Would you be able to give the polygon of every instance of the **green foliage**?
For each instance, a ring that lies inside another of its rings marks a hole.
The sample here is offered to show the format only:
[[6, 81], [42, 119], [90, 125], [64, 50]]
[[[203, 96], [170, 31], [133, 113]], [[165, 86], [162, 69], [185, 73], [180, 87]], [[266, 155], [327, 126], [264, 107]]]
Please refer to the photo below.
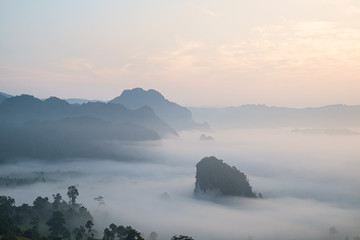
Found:
[[24, 232], [24, 237], [30, 238], [30, 239], [34, 240], [38, 240], [40, 239], [39, 226], [40, 220], [37, 218], [33, 218], [30, 223], [32, 226], [32, 228], [28, 229]]
[[6, 196], [0, 196], [0, 234], [10, 234], [18, 231], [17, 227], [16, 226], [13, 221], [14, 209], [15, 200], [13, 198]]
[[14, 203], [15, 205], [15, 200], [13, 198], [6, 196], [0, 196], [0, 216], [8, 216], [12, 214]]
[[46, 197], [44, 198], [39, 196], [34, 200], [33, 205], [34, 214], [39, 218], [44, 221], [50, 218], [52, 212], [51, 209], [52, 207], [50, 202], [49, 201], [48, 197]]
[[220, 160], [214, 157], [205, 157], [196, 165], [197, 169], [196, 176], [195, 190], [193, 191], [197, 194], [199, 193], [214, 192], [218, 192], [224, 195], [236, 196], [253, 197], [257, 197], [253, 192], [251, 187], [245, 174], [241, 172], [235, 167], [231, 167], [227, 164]]
[[84, 239], [85, 233], [85, 228], [82, 226], [78, 227], [73, 230], [73, 233], [75, 240], [80, 240]]
[[79, 194], [79, 193], [76, 187], [74, 186], [69, 186], [68, 189], [67, 195], [69, 198], [72, 205], [75, 205], [76, 199]]
[[104, 233], [103, 240], [144, 240], [144, 239], [141, 235], [141, 233], [134, 229], [130, 226], [125, 227], [121, 225], [119, 226], [114, 225], [113, 223], [109, 225], [109, 228], [104, 229]]
[[68, 230], [66, 229], [65, 225], [65, 221], [63, 213], [59, 211], [55, 211], [54, 213], [53, 211], [52, 217], [48, 220], [46, 224], [49, 226], [49, 230], [50, 234], [49, 237], [53, 239], [57, 239], [62, 238], [68, 239], [70, 238], [70, 234]]
[[53, 196], [54, 200], [52, 206], [54, 207], [52, 208], [58, 209], [60, 204], [62, 200], [62, 197], [60, 193], [55, 194], [57, 195], [53, 194]]
[[[83, 240], [95, 240], [95, 234], [93, 218], [85, 207], [75, 203], [75, 199], [79, 194], [75, 186], [68, 187], [69, 204], [64, 201], [59, 193], [53, 195], [54, 201], [51, 203], [47, 197], [37, 197], [33, 202], [33, 206], [26, 204], [16, 207], [14, 198], [6, 196], [0, 196], [0, 235], [3, 235], [2, 240], [16, 240], [20, 237], [25, 237], [34, 240], [60, 240], [64, 239]], [[126, 226], [111, 224], [104, 231], [103, 240], [144, 240], [140, 232], [134, 229], [130, 226]], [[171, 239], [193, 240], [191, 237], [180, 235], [179, 237], [175, 236]], [[40, 233], [40, 226], [48, 225], [48, 237], [46, 231]], [[155, 240], [157, 236], [156, 232], [151, 232], [150, 239]], [[78, 226], [80, 222], [85, 223], [85, 226]], [[25, 225], [30, 225], [30, 228], [24, 229]], [[72, 238], [68, 229], [72, 229]], [[19, 228], [20, 224], [24, 231], [22, 232]]]
[[[40, 236], [40, 225], [48, 225], [52, 233], [50, 236], [52, 239], [61, 238], [70, 238], [70, 232], [66, 229], [73, 229], [78, 226], [79, 222], [86, 223], [86, 229], [82, 227], [86, 233], [82, 239], [94, 240], [94, 233], [92, 217], [86, 208], [77, 204], [69, 204], [62, 200], [62, 196], [58, 193], [54, 195], [53, 194], [54, 200], [51, 204], [47, 197], [37, 197], [34, 201], [32, 206], [26, 204], [16, 207], [15, 204], [15, 200], [7, 196], [0, 196], [0, 235], [8, 235], [23, 236], [35, 240], [46, 239], [46, 236]], [[31, 228], [25, 229], [23, 228], [27, 225], [31, 225]], [[24, 230], [24, 232], [20, 231], [19, 226]]]
[[88, 220], [85, 225], [85, 227], [87, 230], [87, 240], [93, 240], [94, 238], [94, 228], [93, 230], [94, 223], [90, 220]]

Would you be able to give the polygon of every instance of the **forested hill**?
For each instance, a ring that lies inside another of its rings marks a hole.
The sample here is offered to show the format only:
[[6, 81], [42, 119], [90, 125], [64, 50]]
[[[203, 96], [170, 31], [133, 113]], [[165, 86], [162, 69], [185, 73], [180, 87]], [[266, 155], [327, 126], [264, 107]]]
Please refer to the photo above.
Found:
[[41, 158], [91, 157], [105, 157], [116, 158], [115, 154], [102, 146], [105, 141], [143, 141], [158, 140], [169, 135], [176, 135], [176, 132], [173, 130], [154, 113], [151, 108], [145, 107], [135, 110], [130, 110], [119, 104], [103, 103], [96, 102], [79, 105], [72, 105], [63, 100], [53, 97], [43, 100], [27, 95], [19, 96], [8, 98], [0, 104], [0, 159], [8, 159], [20, 157]]
[[205, 124], [201, 124], [197, 123], [193, 120], [191, 111], [187, 108], [175, 103], [168, 100], [159, 92], [155, 90], [151, 89], [146, 91], [141, 88], [135, 88], [130, 90], [124, 90], [121, 95], [117, 97], [109, 102], [112, 103], [121, 104], [130, 109], [136, 109], [140, 108], [144, 106], [148, 106], [152, 108], [157, 115], [166, 122], [172, 127], [177, 130], [198, 129], [203, 129], [209, 127]]
[[227, 164], [220, 160], [212, 156], [203, 158], [196, 166], [196, 173], [195, 194], [209, 194], [214, 195], [233, 196], [252, 197], [256, 197], [256, 196], [251, 187], [245, 174], [241, 172], [235, 167], [231, 167]]

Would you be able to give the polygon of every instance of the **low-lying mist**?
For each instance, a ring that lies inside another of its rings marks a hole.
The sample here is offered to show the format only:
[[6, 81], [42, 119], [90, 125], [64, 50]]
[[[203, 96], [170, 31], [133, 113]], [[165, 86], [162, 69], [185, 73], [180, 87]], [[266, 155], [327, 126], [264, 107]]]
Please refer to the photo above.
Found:
[[[66, 199], [67, 186], [76, 185], [80, 194], [77, 201], [89, 209], [95, 220], [95, 225], [101, 238], [103, 229], [111, 223], [131, 226], [143, 233], [146, 239], [153, 230], [158, 233], [158, 239], [169, 239], [174, 235], [188, 235], [196, 239], [327, 239], [344, 239], [347, 235], [351, 238], [360, 235], [360, 176], [358, 172], [360, 165], [359, 135], [340, 136], [326, 135], [307, 135], [291, 132], [291, 128], [271, 130], [236, 130], [205, 133], [215, 140], [200, 141], [201, 132], [181, 132], [179, 138], [168, 139], [152, 144], [143, 143], [130, 147], [125, 151], [132, 151], [144, 161], [114, 161], [103, 159], [76, 159], [68, 161], [52, 163], [41, 161], [20, 160], [15, 164], [1, 165], [0, 176], [30, 175], [36, 172], [41, 172], [48, 177], [56, 179], [56, 182], [42, 182], [29, 185], [10, 187], [0, 186], [1, 195], [7, 195], [16, 199], [16, 205], [31, 203], [38, 196], [47, 196], [52, 200], [52, 194], [59, 193]], [[254, 191], [263, 193], [264, 199], [251, 199], [231, 197], [209, 200], [200, 200], [193, 196], [195, 177], [195, 166], [204, 156], [215, 156], [228, 164], [233, 165], [246, 174]], [[104, 196], [105, 205], [100, 205], [93, 199], [98, 196]], [[331, 235], [329, 228], [335, 227], [338, 232]], [[116, 149], [116, 143], [112, 143], [111, 147]]]

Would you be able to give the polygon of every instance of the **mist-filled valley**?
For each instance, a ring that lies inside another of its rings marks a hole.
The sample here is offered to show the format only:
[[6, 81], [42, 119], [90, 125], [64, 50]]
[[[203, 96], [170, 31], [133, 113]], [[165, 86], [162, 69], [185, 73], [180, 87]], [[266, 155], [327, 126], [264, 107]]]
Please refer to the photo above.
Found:
[[0, 240], [360, 240], [360, 28], [360, 0], [259, 0], [253, 1], [225, 0], [171, 0], [142, 1], [96, 0], [26, 1], [0, 0]]
[[[77, 202], [86, 206], [94, 218], [95, 229], [99, 232], [96, 238], [101, 238], [103, 230], [112, 223], [125, 225], [130, 225], [142, 233], [145, 239], [150, 239], [150, 232], [157, 232], [157, 239], [169, 239], [174, 235], [187, 235], [197, 239], [344, 239], [359, 236], [360, 209], [359, 174], [360, 162], [359, 135], [303, 134], [295, 131], [291, 128], [280, 128], [276, 129], [235, 129], [218, 131], [214, 129], [205, 132], [196, 130], [179, 132], [177, 138], [166, 138], [156, 141], [134, 142], [125, 145], [114, 140], [108, 148], [120, 149], [138, 158], [111, 160], [107, 159], [81, 158], [52, 161], [20, 158], [10, 163], [2, 163], [0, 170], [0, 178], [32, 178], [40, 174], [45, 178], [54, 181], [41, 181], [23, 185], [0, 185], [1, 195], [11, 196], [16, 199], [16, 206], [25, 203], [31, 204], [37, 196], [52, 198], [52, 194], [60, 193], [66, 201], [66, 187], [73, 185], [80, 191]], [[201, 198], [194, 196], [196, 165], [205, 156], [214, 156], [245, 173], [254, 191], [262, 194], [263, 198], [215, 197]], [[99, 196], [103, 196], [105, 204], [101, 204], [93, 199]], [[212, 140], [201, 140], [201, 134], [211, 136]]]

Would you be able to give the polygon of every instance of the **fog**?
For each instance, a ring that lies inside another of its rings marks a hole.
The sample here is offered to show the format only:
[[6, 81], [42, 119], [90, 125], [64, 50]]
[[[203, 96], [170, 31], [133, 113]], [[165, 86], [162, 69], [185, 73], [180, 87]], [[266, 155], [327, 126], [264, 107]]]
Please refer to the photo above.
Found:
[[[23, 176], [42, 171], [46, 175], [59, 181], [51, 183], [38, 183], [24, 186], [10, 187], [0, 186], [1, 195], [7, 195], [16, 199], [16, 206], [25, 203], [32, 203], [37, 196], [48, 196], [52, 201], [52, 194], [59, 193], [66, 199], [67, 186], [76, 185], [80, 194], [77, 201], [87, 207], [95, 219], [95, 225], [101, 237], [104, 228], [113, 223], [120, 225], [130, 225], [148, 237], [153, 230], [158, 233], [158, 239], [169, 239], [174, 235], [188, 235], [197, 239], [343, 239], [347, 236], [351, 238], [360, 235], [360, 176], [358, 172], [360, 165], [359, 135], [312, 135], [292, 132], [290, 128], [277, 129], [212, 131], [204, 133], [212, 137], [214, 141], [200, 141], [201, 132], [180, 132], [178, 138], [166, 139], [153, 143], [139, 143], [127, 148], [126, 151], [132, 151], [143, 161], [115, 161], [103, 159], [78, 159], [50, 164], [49, 162], [22, 159], [13, 164], [1, 165], [0, 176]], [[198, 199], [193, 196], [195, 177], [195, 166], [204, 156], [214, 156], [237, 168], [246, 174], [254, 191], [263, 193], [264, 199], [251, 199], [232, 197], [212, 199]], [[93, 199], [100, 195], [104, 197], [105, 205], [100, 205]], [[329, 228], [334, 226], [338, 232], [334, 235], [330, 235]], [[118, 143], [114, 142], [110, 145], [116, 149]]]

